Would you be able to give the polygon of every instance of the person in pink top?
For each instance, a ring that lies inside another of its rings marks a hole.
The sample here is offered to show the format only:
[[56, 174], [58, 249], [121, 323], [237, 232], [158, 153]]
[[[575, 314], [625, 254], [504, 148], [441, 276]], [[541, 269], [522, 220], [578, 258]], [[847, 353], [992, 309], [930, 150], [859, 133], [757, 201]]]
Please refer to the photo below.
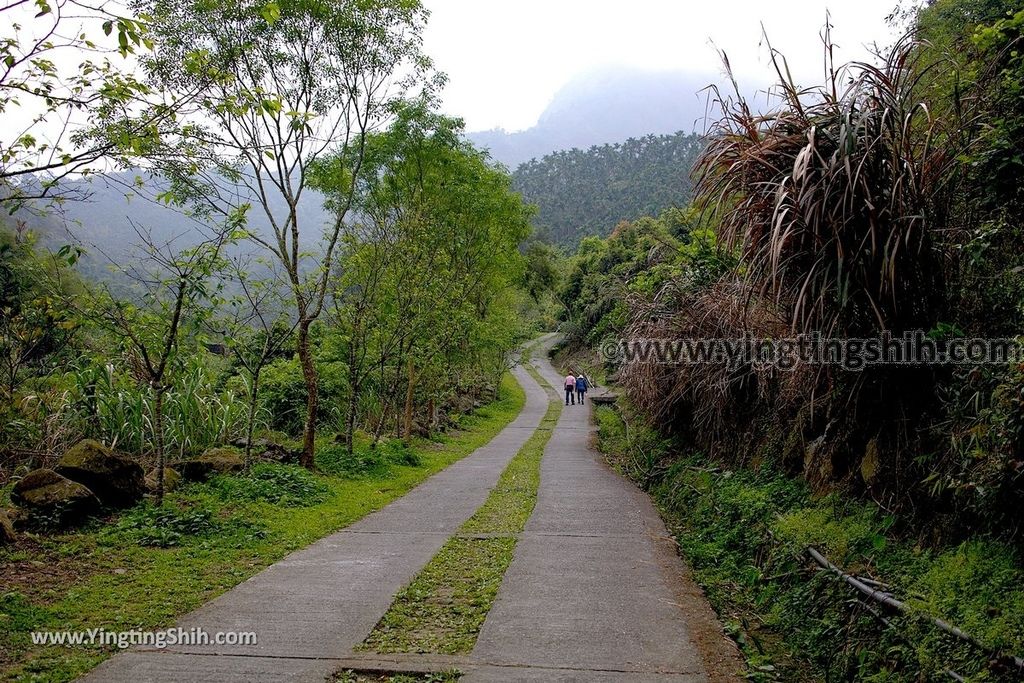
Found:
[[570, 400], [574, 406], [575, 404], [576, 378], [570, 374], [565, 377], [564, 385], [565, 391], [565, 405], [570, 405]]

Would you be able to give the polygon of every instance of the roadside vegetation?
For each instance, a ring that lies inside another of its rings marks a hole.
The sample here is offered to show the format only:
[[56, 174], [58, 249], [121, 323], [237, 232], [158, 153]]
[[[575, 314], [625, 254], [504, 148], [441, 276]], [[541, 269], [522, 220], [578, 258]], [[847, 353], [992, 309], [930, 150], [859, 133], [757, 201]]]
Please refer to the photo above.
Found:
[[[731, 467], [631, 422], [610, 408], [598, 408], [599, 444], [615, 466], [647, 490], [658, 504], [697, 580], [748, 661], [750, 679], [764, 681], [870, 680], [952, 680], [947, 671], [975, 680], [1019, 680], [1017, 670], [1005, 657], [1024, 651], [1024, 570], [1017, 545], [987, 538], [974, 538], [940, 547], [914, 540], [903, 521], [871, 504], [835, 494], [813, 496], [809, 486], [768, 465], [753, 469]], [[913, 609], [909, 616], [891, 614], [812, 562], [806, 551], [811, 546], [849, 573], [878, 582]], [[977, 638], [985, 647], [973, 647], [939, 631], [925, 617], [939, 617]]]
[[16, 546], [0, 549], [0, 580], [5, 588], [0, 600], [0, 675], [5, 679], [71, 681], [114, 653], [110, 648], [34, 646], [29, 635], [34, 630], [86, 630], [102, 624], [108, 631], [167, 628], [174, 619], [233, 587], [289, 553], [355, 521], [400, 496], [432, 474], [467, 455], [491, 439], [520, 412], [526, 397], [515, 381], [506, 376], [499, 399], [463, 417], [459, 430], [432, 440], [419, 438], [406, 445], [397, 439], [372, 449], [369, 439], [359, 443], [351, 459], [340, 458], [326, 442], [318, 452], [320, 473], [311, 473], [298, 465], [258, 464], [245, 473], [212, 476], [207, 482], [190, 484], [168, 494], [162, 507], [146, 502], [96, 520], [75, 530], [25, 536]]
[[[846, 340], [918, 332], [941, 349], [954, 338], [1017, 339], [1024, 328], [1020, 249], [1024, 112], [1020, 6], [999, 0], [939, 0], [896, 15], [906, 33], [868, 64], [833, 64], [825, 30], [825, 75], [819, 84], [799, 86], [790, 79], [784, 55], [771, 50], [778, 77], [768, 108], [758, 110], [735, 91], [711, 91], [722, 112], [693, 170], [696, 185], [693, 205], [617, 225], [607, 239], [585, 238], [560, 275], [556, 297], [564, 304], [561, 358], [599, 364], [621, 394], [618, 414], [601, 411], [602, 443], [614, 461], [657, 499], [697, 577], [748, 657], [751, 677], [767, 680], [1020, 680], [1023, 561], [1019, 547], [1024, 476], [1021, 364], [846, 366], [800, 363], [791, 369], [745, 357], [733, 363], [647, 363], [597, 356], [604, 341], [622, 339], [782, 340], [804, 335]], [[890, 596], [889, 604], [872, 599], [809, 555], [808, 548]], [[959, 627], [978, 642], [973, 646], [936, 628], [932, 616]]]

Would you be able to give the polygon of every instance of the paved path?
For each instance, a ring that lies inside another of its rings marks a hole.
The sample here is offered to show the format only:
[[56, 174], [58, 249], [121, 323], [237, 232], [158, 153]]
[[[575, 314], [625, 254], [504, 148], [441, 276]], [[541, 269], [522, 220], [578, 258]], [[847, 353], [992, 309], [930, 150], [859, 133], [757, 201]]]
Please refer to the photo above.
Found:
[[[434, 476], [389, 506], [281, 561], [180, 620], [178, 626], [216, 631], [257, 631], [259, 646], [171, 648], [165, 651], [132, 651], [115, 656], [86, 676], [89, 682], [194, 681], [322, 681], [341, 668], [437, 671], [456, 667], [467, 673], [463, 681], [617, 681], [697, 683], [741, 680], [719, 672], [736, 670], [738, 659], [725, 645], [712, 612], [685, 573], [662, 521], [647, 497], [607, 467], [590, 448], [590, 405], [565, 408], [546, 447], [536, 508], [517, 544], [515, 556], [469, 658], [353, 653], [387, 609], [398, 590], [407, 584], [486, 498], [505, 466], [537, 426], [547, 407], [548, 394], [519, 367], [514, 374], [528, 395], [524, 411], [490, 443]], [[534, 365], [553, 387], [560, 388], [562, 378], [546, 359], [553, 337], [547, 336], [534, 353]], [[710, 678], [702, 663], [710, 661], [719, 674]]]
[[424, 482], [403, 497], [345, 529], [292, 554], [180, 620], [177, 625], [185, 629], [200, 627], [211, 633], [219, 631], [256, 631], [259, 641], [258, 646], [170, 648], [164, 651], [130, 651], [111, 658], [85, 677], [84, 681], [139, 683], [143, 681], [178, 682], [196, 681], [257, 683], [263, 681], [322, 681], [339, 667], [334, 659], [348, 653], [369, 633], [391, 603], [393, 596], [419, 572], [452, 534], [481, 506], [508, 462], [536, 429], [547, 407], [547, 394], [523, 369], [517, 368], [514, 375], [526, 391], [527, 401], [522, 413], [489, 443]]
[[[516, 547], [515, 556], [478, 639], [472, 659], [503, 666], [473, 671], [464, 681], [550, 680], [609, 681], [707, 681], [698, 651], [692, 642], [678, 592], [683, 570], [664, 525], [647, 496], [607, 467], [589, 447], [591, 434], [589, 406], [565, 406], [544, 454], [537, 505]], [[533, 364], [553, 387], [562, 387], [563, 379], [539, 350]]]

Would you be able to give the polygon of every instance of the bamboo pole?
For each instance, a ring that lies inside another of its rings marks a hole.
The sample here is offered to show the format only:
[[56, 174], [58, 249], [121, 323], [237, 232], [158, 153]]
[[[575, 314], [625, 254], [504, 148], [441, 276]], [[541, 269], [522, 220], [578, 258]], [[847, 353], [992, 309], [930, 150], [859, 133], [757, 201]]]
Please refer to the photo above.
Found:
[[809, 556], [820, 566], [836, 574], [846, 583], [870, 599], [886, 606], [893, 610], [902, 614], [922, 617], [944, 632], [1000, 659], [1007, 662], [1012, 662], [1019, 670], [1024, 671], [1024, 659], [1013, 655], [1003, 654], [988, 647], [972, 636], [959, 628], [939, 618], [927, 615], [913, 613], [907, 605], [886, 592], [869, 585], [857, 577], [846, 572], [830, 561], [813, 547], [809, 547], [807, 551]]

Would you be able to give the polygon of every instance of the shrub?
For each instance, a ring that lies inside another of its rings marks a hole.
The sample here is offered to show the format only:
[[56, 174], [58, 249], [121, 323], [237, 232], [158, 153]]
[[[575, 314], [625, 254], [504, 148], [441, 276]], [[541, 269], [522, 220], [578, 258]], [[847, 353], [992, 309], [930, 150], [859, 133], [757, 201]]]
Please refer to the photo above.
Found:
[[372, 448], [367, 445], [358, 445], [350, 455], [343, 444], [333, 444], [317, 449], [315, 458], [317, 467], [326, 474], [348, 476], [363, 476], [373, 473], [380, 473], [387, 468], [387, 457], [382, 447]]
[[188, 538], [204, 537], [216, 532], [220, 527], [210, 510], [196, 508], [182, 509], [171, 505], [156, 507], [147, 502], [136, 507], [121, 517], [113, 528], [112, 533], [123, 534], [139, 545], [147, 546], [166, 547], [178, 546], [184, 544]]
[[314, 505], [324, 500], [329, 492], [328, 487], [313, 474], [300, 466], [269, 463], [255, 464], [249, 471], [237, 476], [219, 475], [210, 480], [208, 486], [226, 500], [263, 502], [290, 507], [298, 507]]
[[139, 545], [165, 548], [182, 546], [216, 535], [236, 535], [240, 537], [240, 543], [265, 538], [265, 531], [254, 524], [238, 518], [219, 518], [213, 510], [202, 507], [185, 508], [169, 503], [161, 507], [145, 502], [128, 511], [119, 518], [115, 525], [105, 530], [102, 534], [122, 536]]

